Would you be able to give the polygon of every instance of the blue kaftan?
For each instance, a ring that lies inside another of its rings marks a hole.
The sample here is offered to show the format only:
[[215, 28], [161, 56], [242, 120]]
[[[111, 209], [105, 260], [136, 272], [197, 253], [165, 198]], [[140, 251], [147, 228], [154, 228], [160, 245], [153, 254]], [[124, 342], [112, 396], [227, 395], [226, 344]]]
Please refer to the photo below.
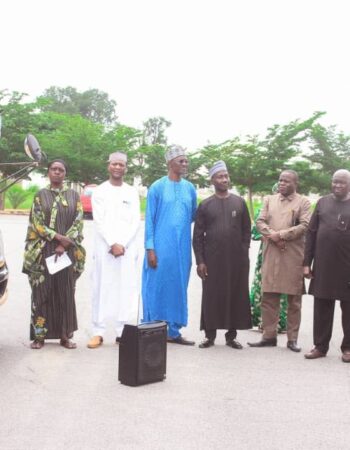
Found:
[[145, 249], [154, 249], [157, 257], [158, 264], [156, 270], [149, 267], [146, 253], [144, 261], [142, 280], [143, 314], [143, 321], [162, 320], [182, 326], [186, 326], [188, 314], [187, 305], [187, 290], [191, 266], [191, 223], [194, 219], [197, 205], [195, 187], [187, 180], [173, 181], [166, 176], [152, 184], [148, 191], [145, 224]]

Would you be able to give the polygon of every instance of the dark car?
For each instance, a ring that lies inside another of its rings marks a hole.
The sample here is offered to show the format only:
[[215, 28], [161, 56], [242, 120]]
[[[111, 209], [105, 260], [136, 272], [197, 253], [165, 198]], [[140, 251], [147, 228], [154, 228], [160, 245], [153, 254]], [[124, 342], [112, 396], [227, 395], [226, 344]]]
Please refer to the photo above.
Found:
[[86, 218], [92, 218], [92, 209], [91, 198], [93, 190], [98, 186], [95, 184], [90, 184], [85, 186], [83, 191], [80, 197], [83, 209], [85, 219]]

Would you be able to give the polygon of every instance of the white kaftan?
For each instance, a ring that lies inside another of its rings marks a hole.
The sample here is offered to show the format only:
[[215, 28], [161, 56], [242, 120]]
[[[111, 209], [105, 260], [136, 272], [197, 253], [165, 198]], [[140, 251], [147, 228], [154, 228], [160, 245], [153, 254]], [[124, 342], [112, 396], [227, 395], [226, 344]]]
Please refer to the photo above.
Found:
[[[140, 205], [138, 192], [135, 188], [125, 183], [120, 186], [114, 186], [107, 180], [95, 189], [92, 196], [93, 217], [95, 226], [95, 242], [93, 258], [93, 270], [92, 274], [93, 286], [92, 313], [93, 335], [103, 336], [106, 326], [106, 319], [112, 319], [115, 325], [117, 336], [120, 336], [125, 323], [136, 320], [139, 295], [139, 281], [137, 260], [138, 254], [137, 236], [140, 223]], [[110, 253], [110, 249], [113, 244], [119, 244], [125, 247], [125, 254], [116, 258]]]

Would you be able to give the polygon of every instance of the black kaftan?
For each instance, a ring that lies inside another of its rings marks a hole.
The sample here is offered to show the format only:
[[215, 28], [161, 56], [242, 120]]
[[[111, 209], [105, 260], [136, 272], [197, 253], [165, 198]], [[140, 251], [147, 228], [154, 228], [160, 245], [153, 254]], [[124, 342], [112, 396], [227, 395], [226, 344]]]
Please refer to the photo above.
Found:
[[318, 298], [333, 299], [345, 301], [350, 301], [350, 200], [342, 201], [338, 200], [331, 194], [320, 199], [317, 204], [311, 219], [306, 236], [306, 241], [304, 262], [304, 266], [311, 266], [313, 262], [313, 278], [310, 284], [309, 293]]
[[241, 197], [231, 194], [225, 198], [220, 198], [214, 195], [202, 202], [198, 208], [194, 227], [193, 244], [197, 264], [206, 263], [209, 275], [203, 283], [201, 318], [200, 328], [205, 330], [220, 329], [248, 329], [252, 327], [249, 299], [249, 250], [251, 231], [251, 223], [246, 204]]

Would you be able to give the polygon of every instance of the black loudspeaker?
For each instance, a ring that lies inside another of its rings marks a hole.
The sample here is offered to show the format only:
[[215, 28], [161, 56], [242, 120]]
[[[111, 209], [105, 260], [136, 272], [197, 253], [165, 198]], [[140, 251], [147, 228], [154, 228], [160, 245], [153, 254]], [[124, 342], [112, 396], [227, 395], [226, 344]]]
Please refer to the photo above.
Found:
[[167, 324], [162, 321], [146, 322], [139, 325], [125, 325], [122, 334], [119, 349], [119, 368], [118, 379], [123, 384], [131, 386], [136, 386], [148, 383], [165, 380], [166, 374], [167, 331]]

